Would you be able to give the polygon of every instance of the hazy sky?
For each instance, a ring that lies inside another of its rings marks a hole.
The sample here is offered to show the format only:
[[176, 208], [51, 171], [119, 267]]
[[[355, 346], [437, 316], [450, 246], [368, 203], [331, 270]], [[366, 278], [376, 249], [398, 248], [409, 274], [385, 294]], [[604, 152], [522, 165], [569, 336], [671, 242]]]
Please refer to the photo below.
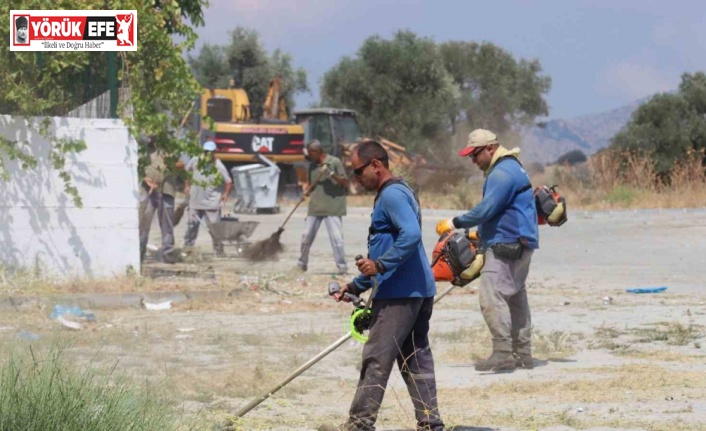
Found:
[[389, 39], [398, 29], [407, 29], [440, 42], [452, 40], [489, 41], [509, 51], [517, 58], [538, 58], [553, 81], [548, 98], [551, 118], [568, 118], [609, 110], [656, 92], [676, 89], [681, 73], [706, 69], [706, 12], [701, 1], [646, 0], [624, 1], [555, 0], [551, 1], [396, 0], [211, 0], [211, 5], [205, 12], [206, 26], [197, 30], [200, 36], [197, 48], [204, 42], [226, 44], [228, 32], [237, 26], [256, 29], [269, 52], [278, 48], [293, 55], [295, 66], [305, 68], [313, 94], [298, 96], [297, 103], [300, 108], [318, 100], [321, 76], [345, 56], [354, 56], [364, 39], [376, 34]]

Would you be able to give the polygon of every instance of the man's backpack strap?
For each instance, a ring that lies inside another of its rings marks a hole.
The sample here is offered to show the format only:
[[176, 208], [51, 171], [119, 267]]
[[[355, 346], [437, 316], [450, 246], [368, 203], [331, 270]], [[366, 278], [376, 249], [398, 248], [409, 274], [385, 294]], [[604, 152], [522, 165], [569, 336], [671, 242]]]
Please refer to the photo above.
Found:
[[[408, 189], [413, 196], [418, 206], [418, 212], [417, 216], [420, 229], [422, 224], [421, 207], [420, 202], [417, 195], [409, 186], [403, 179], [393, 177], [385, 182], [379, 190], [374, 200], [373, 208], [374, 207], [385, 189], [395, 184], [399, 184], [403, 186]], [[369, 227], [369, 237], [375, 234], [382, 233], [386, 233], [397, 234], [398, 230], [394, 227], [385, 229], [375, 229], [371, 224]]]

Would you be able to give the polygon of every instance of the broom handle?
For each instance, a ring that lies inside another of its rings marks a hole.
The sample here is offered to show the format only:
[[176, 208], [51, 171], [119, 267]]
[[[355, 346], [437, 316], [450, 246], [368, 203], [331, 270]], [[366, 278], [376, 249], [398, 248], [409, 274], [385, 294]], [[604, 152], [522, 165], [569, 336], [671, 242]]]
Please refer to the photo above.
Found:
[[285, 225], [297, 209], [305, 199], [307, 197], [303, 195], [294, 207], [289, 213], [284, 221], [280, 226], [280, 230], [283, 230]]
[[295, 206], [290, 212], [284, 221], [280, 226], [280, 230], [283, 230], [285, 225], [294, 213], [299, 206], [304, 202], [306, 198], [314, 189], [317, 185], [320, 180], [322, 179], [324, 172], [320, 172], [318, 176], [314, 180], [311, 184], [307, 191], [300, 199]]

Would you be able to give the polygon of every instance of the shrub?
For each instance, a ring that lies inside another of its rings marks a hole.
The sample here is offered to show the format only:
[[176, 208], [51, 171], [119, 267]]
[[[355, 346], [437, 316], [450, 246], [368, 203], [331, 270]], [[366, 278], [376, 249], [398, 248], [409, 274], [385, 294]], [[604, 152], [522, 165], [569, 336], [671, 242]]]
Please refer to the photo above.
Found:
[[20, 353], [14, 349], [9, 352], [0, 368], [0, 431], [22, 430], [27, 431], [112, 431], [121, 430], [150, 431], [175, 430], [173, 411], [148, 387], [137, 389], [130, 386], [127, 380], [114, 375], [114, 367], [108, 369], [108, 373], [100, 374], [92, 365], [81, 369], [66, 366], [63, 356], [64, 349], [56, 347], [52, 348], [42, 357], [30, 347], [28, 352]]
[[557, 159], [556, 164], [563, 165], [567, 164], [572, 166], [576, 164], [586, 162], [587, 160], [587, 156], [583, 151], [576, 149], [577, 150], [572, 150], [562, 155]]

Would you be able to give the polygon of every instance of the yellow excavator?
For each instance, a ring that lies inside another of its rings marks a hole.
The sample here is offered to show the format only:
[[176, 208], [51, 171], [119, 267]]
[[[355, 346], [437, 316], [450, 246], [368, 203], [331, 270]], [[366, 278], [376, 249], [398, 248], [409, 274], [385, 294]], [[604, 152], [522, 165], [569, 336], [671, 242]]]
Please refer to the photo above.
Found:
[[[233, 79], [227, 89], [204, 89], [198, 101], [198, 126], [201, 142], [212, 139], [217, 145], [216, 157], [224, 163], [229, 171], [236, 166], [261, 162], [258, 155], [263, 156], [280, 167], [279, 193], [297, 194], [299, 186], [295, 169], [304, 165], [305, 160], [304, 149], [304, 130], [302, 126], [290, 120], [279, 76], [270, 81], [266, 99], [263, 105], [263, 113], [262, 118], [255, 119], [251, 117], [250, 100], [245, 89], [235, 87]], [[201, 120], [208, 115], [213, 123]]]

